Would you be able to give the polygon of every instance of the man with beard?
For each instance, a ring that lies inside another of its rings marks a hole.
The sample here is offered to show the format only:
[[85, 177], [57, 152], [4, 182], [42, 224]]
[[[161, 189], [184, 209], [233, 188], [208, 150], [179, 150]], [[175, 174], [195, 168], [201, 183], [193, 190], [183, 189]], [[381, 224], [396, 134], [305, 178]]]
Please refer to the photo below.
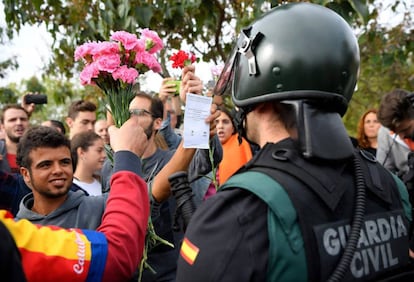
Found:
[[87, 196], [83, 191], [70, 191], [73, 179], [73, 167], [70, 148], [70, 142], [67, 137], [50, 127], [42, 126], [29, 128], [19, 142], [17, 150], [17, 163], [20, 168], [20, 172], [26, 185], [31, 189], [32, 193], [27, 194], [21, 201], [16, 218], [25, 218], [36, 224], [47, 225], [55, 225], [67, 228], [96, 229], [100, 224], [106, 205], [108, 194], [100, 196], [92, 197]]
[[[108, 201], [105, 213], [102, 217], [102, 222], [96, 231], [70, 228], [65, 230], [56, 226], [43, 226], [32, 224], [26, 220], [17, 221], [6, 211], [0, 209], [0, 274], [2, 281], [47, 281], [128, 281], [140, 260], [144, 249], [144, 241], [149, 213], [149, 201], [146, 185], [140, 176], [140, 158], [147, 144], [147, 139], [138, 123], [138, 118], [132, 117], [119, 128], [111, 127], [110, 131], [114, 154], [114, 174], [111, 180], [112, 189]], [[51, 142], [44, 147], [37, 147], [21, 158], [18, 151], [18, 164], [24, 164], [33, 157], [39, 157], [24, 169], [30, 174], [31, 182], [36, 186], [40, 186], [43, 182], [50, 189], [50, 193], [58, 194], [62, 187], [70, 183], [69, 179], [70, 172], [67, 159], [71, 159], [68, 145], [59, 146], [60, 142], [55, 143]], [[48, 131], [48, 140], [55, 138], [66, 144], [65, 137], [52, 128], [40, 129]], [[25, 137], [31, 132], [33, 138], [36, 134], [30, 128], [20, 142], [19, 147], [28, 139], [40, 145], [41, 140], [34, 140]], [[20, 257], [16, 250], [16, 245], [20, 253]], [[28, 152], [23, 147], [21, 152]], [[87, 217], [90, 215], [86, 214], [81, 216]], [[14, 237], [11, 241], [10, 234]], [[0, 184], [0, 190], [4, 187]], [[5, 231], [3, 225], [7, 227]]]
[[30, 114], [24, 107], [17, 104], [9, 104], [4, 107], [2, 114], [0, 117], [0, 124], [1, 128], [5, 133], [5, 139], [0, 141], [0, 169], [4, 171], [16, 173], [19, 169], [16, 163], [16, 157], [17, 145], [21, 137], [29, 126], [29, 120]]
[[[174, 215], [176, 207], [176, 202], [174, 197], [170, 195], [169, 190], [165, 193], [158, 193], [159, 189], [153, 185], [153, 180], [158, 174], [169, 162], [175, 153], [181, 149], [180, 145], [178, 150], [163, 150], [159, 148], [155, 142], [155, 136], [160, 128], [162, 123], [164, 110], [162, 101], [158, 97], [153, 97], [143, 92], [138, 92], [129, 104], [130, 115], [138, 117], [140, 126], [143, 128], [148, 138], [148, 145], [142, 156], [142, 171], [145, 179], [151, 189], [151, 217], [156, 234], [162, 238], [174, 244], [174, 248], [161, 244], [151, 249], [148, 253], [148, 265], [152, 267], [156, 273], [152, 273], [148, 268], [144, 269], [143, 275], [141, 281], [147, 282], [154, 281], [174, 281], [176, 272], [176, 263], [183, 235], [181, 231], [172, 230], [175, 223]], [[210, 172], [212, 168], [209, 157], [209, 151], [198, 149], [191, 161], [189, 169], [189, 180], [190, 182]], [[202, 81], [194, 74], [195, 66], [186, 66], [183, 70], [182, 89], [182, 93], [195, 93], [200, 94], [203, 88]], [[213, 138], [211, 144], [214, 154], [213, 158], [215, 167], [221, 159], [222, 155], [221, 146], [217, 138]], [[104, 166], [102, 176], [106, 178], [110, 177], [111, 166], [108, 160]], [[218, 117], [217, 113], [211, 121]], [[107, 178], [104, 183], [108, 184]]]

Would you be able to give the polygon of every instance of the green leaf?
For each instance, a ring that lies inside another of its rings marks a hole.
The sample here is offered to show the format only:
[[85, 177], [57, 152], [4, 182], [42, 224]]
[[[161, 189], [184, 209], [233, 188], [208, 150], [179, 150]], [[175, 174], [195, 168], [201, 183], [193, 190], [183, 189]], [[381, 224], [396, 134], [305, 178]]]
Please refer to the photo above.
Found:
[[368, 2], [365, 0], [349, 0], [350, 5], [353, 7], [356, 12], [360, 17], [364, 24], [367, 24], [369, 19], [369, 11], [368, 6], [366, 2]]
[[135, 17], [137, 20], [137, 21], [141, 27], [149, 27], [151, 19], [154, 13], [153, 14], [153, 9], [149, 6], [144, 6], [138, 7], [138, 5], [135, 9]]

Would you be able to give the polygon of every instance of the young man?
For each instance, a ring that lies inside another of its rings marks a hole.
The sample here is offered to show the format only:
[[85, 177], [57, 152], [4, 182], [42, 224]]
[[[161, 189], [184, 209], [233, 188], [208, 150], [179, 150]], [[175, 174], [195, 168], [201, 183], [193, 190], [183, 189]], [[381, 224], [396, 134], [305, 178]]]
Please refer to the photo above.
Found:
[[[111, 190], [102, 222], [97, 231], [74, 229], [63, 230], [55, 226], [41, 226], [32, 224], [26, 220], [15, 221], [6, 211], [0, 211], [0, 220], [12, 235], [21, 254], [24, 273], [28, 281], [128, 281], [136, 269], [142, 255], [149, 211], [149, 202], [146, 184], [139, 175], [141, 165], [140, 158], [147, 144], [147, 139], [136, 117], [132, 117], [119, 129], [112, 127], [110, 131], [114, 156], [114, 173], [111, 180]], [[51, 193], [57, 194], [66, 181], [62, 176], [59, 162], [54, 159], [50, 161], [37, 163], [36, 171], [51, 170], [48, 186]], [[0, 245], [10, 250], [10, 241], [0, 239]], [[18, 276], [12, 278], [11, 281], [20, 281]], [[52, 241], [54, 248], [49, 248]], [[44, 151], [37, 149], [37, 153]]]
[[399, 176], [402, 177], [409, 171], [408, 160], [409, 153], [414, 150], [414, 143], [413, 139], [414, 127], [414, 111], [413, 102], [410, 98], [410, 92], [402, 89], [396, 89], [383, 96], [379, 108], [377, 115], [379, 121], [382, 125], [378, 134], [378, 139], [377, 160], [385, 167]]
[[[149, 144], [142, 157], [143, 169], [144, 177], [152, 188], [152, 219], [156, 234], [162, 238], [174, 244], [174, 248], [162, 244], [152, 249], [148, 255], [148, 263], [157, 273], [152, 273], [149, 269], [145, 269], [143, 276], [142, 281], [171, 281], [175, 279], [177, 258], [181, 241], [183, 235], [181, 231], [176, 232], [173, 230], [175, 206], [176, 206], [175, 200], [171, 195], [169, 188], [169, 184], [163, 185], [168, 189], [159, 189], [150, 184], [154, 178], [165, 167], [176, 152], [171, 150], [163, 150], [157, 147], [155, 141], [155, 137], [161, 125], [163, 117], [163, 104], [159, 98], [154, 97], [139, 91], [130, 103], [129, 107], [131, 115], [137, 116], [147, 135]], [[192, 180], [202, 176], [211, 171], [211, 163], [209, 157], [208, 150], [196, 150], [195, 156], [190, 158], [193, 161], [190, 163], [189, 174]], [[202, 81], [194, 74], [195, 66], [187, 66], [183, 71], [183, 78], [182, 91], [187, 91], [184, 93], [201, 93], [202, 89]], [[221, 159], [222, 152], [217, 138], [218, 147], [214, 152], [214, 160], [215, 166]], [[110, 163], [107, 161], [101, 174], [106, 177], [110, 175]], [[213, 122], [217, 115], [213, 113], [209, 121]], [[184, 152], [185, 155], [188, 151], [180, 148], [179, 155]], [[166, 181], [169, 175], [163, 174]]]
[[2, 129], [5, 133], [5, 139], [0, 141], [0, 152], [1, 156], [0, 163], [0, 168], [1, 170], [14, 173], [20, 171], [16, 162], [16, 158], [17, 146], [21, 137], [25, 132], [29, 126], [29, 114], [22, 106], [15, 104], [11, 104], [5, 106], [0, 117], [0, 125]]
[[234, 49], [217, 84], [215, 94], [222, 94], [229, 88], [233, 101], [238, 108], [237, 121], [239, 134], [261, 147], [254, 158], [227, 181], [215, 196], [203, 203], [196, 211], [187, 227], [178, 262], [177, 281], [339, 281], [374, 280], [393, 271], [401, 271], [408, 262], [408, 242], [411, 213], [407, 192], [401, 181], [377, 163], [372, 157], [354, 149], [341, 119], [354, 92], [359, 66], [359, 51], [356, 37], [346, 21], [329, 8], [309, 3], [292, 3], [276, 7], [256, 20], [251, 26], [242, 30]]
[[66, 118], [66, 123], [69, 128], [69, 139], [71, 139], [75, 134], [86, 131], [94, 131], [94, 125], [96, 121], [96, 105], [89, 101], [83, 100], [79, 100], [73, 102], [70, 106], [68, 111], [68, 115]]
[[[169, 190], [166, 197], [158, 198], [156, 194], [152, 193], [153, 198], [152, 217], [156, 234], [162, 238], [174, 244], [175, 248], [170, 247], [162, 244], [152, 249], [148, 255], [148, 263], [156, 272], [154, 275], [149, 269], [145, 269], [143, 276], [143, 281], [158, 281], [163, 280], [170, 281], [174, 279], [176, 268], [176, 261], [178, 256], [179, 246], [183, 235], [182, 232], [173, 232], [174, 221], [175, 201], [173, 197], [169, 197]], [[146, 182], [150, 183], [153, 179], [170, 160], [176, 151], [172, 150], [163, 150], [158, 147], [155, 142], [155, 136], [161, 125], [163, 117], [163, 105], [160, 99], [151, 96], [140, 91], [132, 100], [129, 107], [131, 115], [137, 116], [141, 126], [146, 134], [148, 139], [148, 145], [142, 156], [142, 161], [143, 165], [142, 169]], [[190, 167], [191, 175], [193, 179], [200, 175], [204, 174], [211, 170], [207, 149], [206, 152], [198, 151], [193, 160]], [[102, 175], [106, 177], [110, 176], [110, 165], [108, 160], [104, 166]], [[216, 150], [214, 159], [217, 164], [221, 158], [221, 150]]]
[[101, 223], [102, 216], [106, 206], [107, 194], [97, 197], [90, 197], [80, 190], [75, 192], [70, 190], [73, 184], [73, 166], [70, 148], [70, 142], [65, 136], [54, 129], [46, 126], [34, 127], [29, 129], [19, 142], [17, 153], [17, 162], [20, 168], [20, 172], [26, 184], [32, 192], [26, 195], [22, 200], [16, 218], [25, 218], [36, 224], [49, 225], [55, 225], [66, 228], [96, 229]]

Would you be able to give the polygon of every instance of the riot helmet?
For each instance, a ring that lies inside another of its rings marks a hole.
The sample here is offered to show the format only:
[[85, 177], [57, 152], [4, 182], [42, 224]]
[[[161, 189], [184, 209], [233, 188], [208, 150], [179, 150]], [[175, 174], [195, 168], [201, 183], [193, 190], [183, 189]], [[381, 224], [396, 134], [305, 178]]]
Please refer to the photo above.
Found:
[[279, 6], [266, 13], [247, 28], [243, 29], [233, 50], [227, 61], [215, 88], [215, 95], [222, 95], [226, 89], [230, 90], [234, 104], [240, 108], [248, 108], [255, 104], [266, 101], [303, 100], [311, 100], [318, 106], [343, 115], [353, 94], [357, 79], [359, 67], [359, 49], [356, 37], [347, 22], [334, 11], [319, 5], [307, 3], [292, 3]]

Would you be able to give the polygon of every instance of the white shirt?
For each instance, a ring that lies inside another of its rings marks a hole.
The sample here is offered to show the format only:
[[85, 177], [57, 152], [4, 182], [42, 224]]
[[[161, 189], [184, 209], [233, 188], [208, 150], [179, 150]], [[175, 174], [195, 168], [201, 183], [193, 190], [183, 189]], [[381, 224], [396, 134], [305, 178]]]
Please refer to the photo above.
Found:
[[74, 177], [73, 182], [74, 183], [83, 189], [91, 196], [103, 195], [102, 194], [102, 186], [100, 182], [98, 180], [94, 179], [94, 180], [92, 183], [88, 183], [80, 181]]

